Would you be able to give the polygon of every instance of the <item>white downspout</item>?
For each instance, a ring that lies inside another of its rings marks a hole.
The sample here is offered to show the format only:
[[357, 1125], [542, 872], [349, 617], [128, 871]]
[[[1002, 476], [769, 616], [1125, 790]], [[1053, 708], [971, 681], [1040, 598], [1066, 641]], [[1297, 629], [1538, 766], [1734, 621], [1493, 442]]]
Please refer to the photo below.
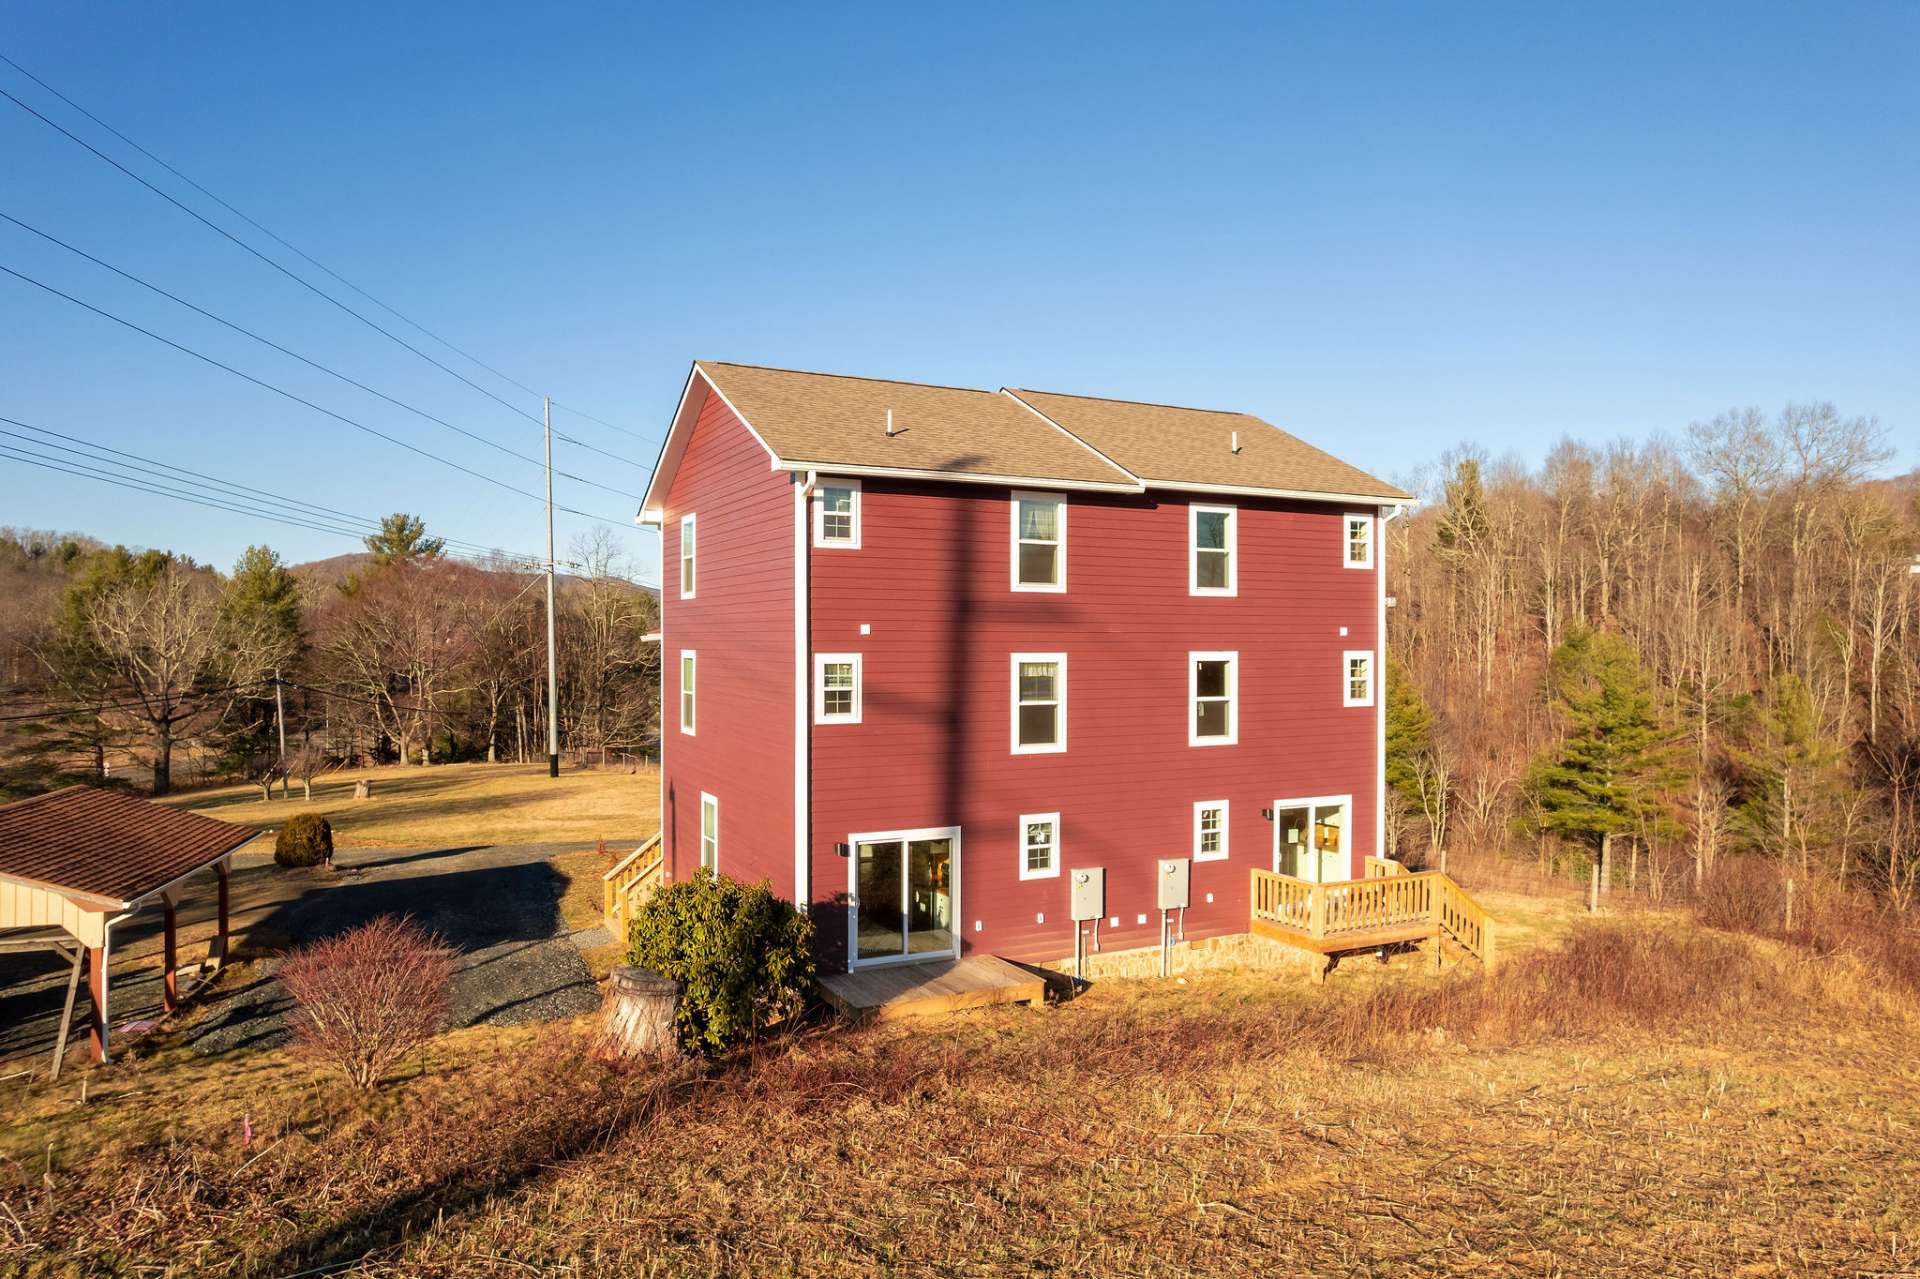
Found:
[[1375, 568], [1377, 583], [1377, 617], [1375, 667], [1375, 690], [1377, 733], [1375, 788], [1376, 796], [1376, 857], [1385, 858], [1389, 852], [1385, 837], [1386, 786], [1385, 773], [1386, 752], [1387, 676], [1386, 659], [1386, 572], [1387, 524], [1405, 512], [1404, 504], [1381, 508], [1375, 547]]
[[810, 742], [809, 709], [811, 691], [809, 617], [810, 588], [809, 555], [810, 497], [817, 484], [817, 472], [809, 470], [795, 487], [794, 562], [794, 746], [793, 750], [794, 902], [803, 914], [810, 910]]

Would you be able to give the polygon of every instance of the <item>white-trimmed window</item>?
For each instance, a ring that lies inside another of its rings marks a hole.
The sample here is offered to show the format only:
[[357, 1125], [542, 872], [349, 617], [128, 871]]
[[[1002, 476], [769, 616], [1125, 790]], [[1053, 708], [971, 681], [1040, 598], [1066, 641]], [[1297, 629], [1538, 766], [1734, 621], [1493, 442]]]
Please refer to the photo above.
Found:
[[684, 734], [695, 735], [695, 708], [696, 652], [692, 650], [681, 650], [680, 665], [680, 729]]
[[1018, 828], [1020, 849], [1019, 878], [1023, 880], [1057, 877], [1060, 872], [1060, 813], [1021, 815]]
[[1194, 806], [1193, 861], [1226, 860], [1229, 855], [1229, 804], [1227, 800], [1197, 801]]
[[1016, 754], [1064, 752], [1066, 748], [1067, 674], [1067, 656], [1063, 653], [1015, 653], [1011, 659], [1011, 750]]
[[687, 513], [680, 522], [680, 585], [679, 596], [682, 600], [695, 598], [696, 572], [696, 515]]
[[1060, 592], [1065, 590], [1066, 560], [1066, 502], [1063, 496], [1048, 493], [1015, 491], [1011, 501], [1011, 586], [1016, 591]]
[[1191, 652], [1189, 656], [1190, 702], [1190, 746], [1237, 744], [1238, 715], [1237, 710], [1237, 652]]
[[1347, 513], [1344, 518], [1343, 563], [1345, 567], [1356, 569], [1371, 569], [1374, 565], [1375, 520], [1372, 515], [1360, 513]]
[[1237, 593], [1237, 509], [1231, 506], [1201, 505], [1190, 505], [1190, 594], [1232, 596]]
[[860, 516], [861, 498], [861, 482], [856, 479], [836, 478], [819, 482], [813, 494], [813, 546], [825, 548], [858, 549], [861, 544]]
[[1373, 705], [1374, 671], [1374, 654], [1369, 650], [1354, 650], [1343, 653], [1343, 704], [1349, 708]]
[[700, 798], [700, 855], [702, 868], [718, 874], [719, 826], [718, 803], [717, 798], [708, 793], [702, 792]]
[[862, 714], [862, 654], [815, 654], [815, 724], [860, 723]]

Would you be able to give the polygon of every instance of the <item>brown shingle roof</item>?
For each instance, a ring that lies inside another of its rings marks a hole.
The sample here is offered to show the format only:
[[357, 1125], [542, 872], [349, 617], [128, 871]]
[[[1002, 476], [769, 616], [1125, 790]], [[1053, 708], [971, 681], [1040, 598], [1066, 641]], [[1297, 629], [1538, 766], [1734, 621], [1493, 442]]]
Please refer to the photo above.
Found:
[[109, 790], [74, 786], [0, 806], [0, 875], [119, 902], [131, 902], [207, 865], [252, 839], [254, 830]]
[[[987, 391], [704, 361], [697, 365], [783, 462], [809, 466], [887, 468], [939, 474], [1028, 478], [1137, 489], [1132, 477], [1004, 395]], [[887, 410], [892, 410], [896, 435], [886, 436]]]
[[[1127, 470], [1154, 485], [1192, 485], [1244, 487], [1321, 494], [1343, 494], [1401, 500], [1410, 495], [1251, 415], [1013, 389], [1010, 394], [1017, 396]], [[1232, 452], [1232, 433], [1238, 431], [1240, 452]]]

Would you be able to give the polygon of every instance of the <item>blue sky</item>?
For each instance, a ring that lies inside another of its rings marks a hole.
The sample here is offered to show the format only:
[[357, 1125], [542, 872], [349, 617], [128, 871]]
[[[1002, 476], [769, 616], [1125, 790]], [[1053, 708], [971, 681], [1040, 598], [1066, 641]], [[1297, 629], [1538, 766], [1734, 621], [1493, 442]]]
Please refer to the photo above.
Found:
[[[561, 412], [557, 427], [639, 465], [559, 447], [560, 466], [637, 494], [692, 357], [707, 357], [984, 386], [1014, 385], [1250, 410], [1389, 477], [1464, 441], [1535, 460], [1563, 433], [1598, 441], [1673, 432], [1730, 406], [1822, 398], [1888, 425], [1903, 469], [1920, 463], [1920, 165], [1920, 6], [1076, 5], [665, 7], [10, 5], [0, 50], [345, 277], [518, 380], [649, 438], [644, 442]], [[534, 552], [544, 533], [540, 506], [371, 438], [0, 276], [0, 414], [357, 514], [409, 509], [458, 539]], [[409, 403], [513, 447], [538, 452], [539, 427], [371, 333], [0, 98], [1, 210]], [[0, 223], [0, 261], [342, 413], [520, 487], [538, 489], [540, 472], [343, 386]], [[0, 522], [174, 548], [223, 566], [256, 540], [299, 560], [355, 549], [349, 539], [182, 505], [0, 460]], [[287, 256], [1, 64], [2, 86], [270, 252]], [[561, 481], [560, 501], [626, 524], [633, 500]], [[539, 402], [386, 319], [398, 332], [536, 416]], [[619, 531], [653, 581], [652, 535]], [[568, 515], [561, 544], [592, 524]]]

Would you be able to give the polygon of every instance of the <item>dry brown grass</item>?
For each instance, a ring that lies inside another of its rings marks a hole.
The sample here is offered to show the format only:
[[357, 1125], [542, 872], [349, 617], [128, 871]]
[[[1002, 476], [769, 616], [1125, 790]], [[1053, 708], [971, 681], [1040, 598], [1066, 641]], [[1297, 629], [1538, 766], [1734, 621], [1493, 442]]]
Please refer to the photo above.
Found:
[[57, 1274], [171, 1266], [181, 1273], [282, 1274], [325, 1265], [353, 1274], [1116, 1274], [1824, 1274], [1910, 1271], [1920, 1208], [1915, 1071], [1920, 1009], [1847, 958], [1819, 960], [1802, 948], [1638, 920], [1578, 925], [1564, 943], [1521, 954], [1492, 978], [1399, 965], [1390, 979], [1312, 990], [1232, 973], [1172, 983], [1106, 983], [1061, 1008], [993, 1011], [936, 1028], [809, 1029], [725, 1066], [618, 1069], [590, 1060], [579, 1024], [492, 1041], [465, 1031], [438, 1044], [430, 1068], [366, 1106], [311, 1078], [290, 1077], [253, 1095], [254, 1146], [239, 1148], [232, 1096], [206, 1116], [108, 1097], [98, 1119], [138, 1107], [142, 1119], [90, 1156], [56, 1153], [53, 1178], [33, 1153], [0, 1168], [0, 1235], [16, 1268]]
[[[631, 774], [619, 769], [563, 771], [558, 779], [548, 777], [545, 765], [491, 765], [481, 763], [346, 770], [315, 780], [312, 804], [306, 804], [296, 783], [288, 800], [263, 801], [258, 786], [234, 785], [177, 794], [163, 801], [261, 830], [275, 829], [294, 813], [314, 810], [327, 817], [340, 844], [382, 847], [443, 847], [461, 844], [591, 843], [600, 838], [634, 845], [659, 829], [659, 785], [657, 771], [648, 765]], [[373, 798], [363, 802], [352, 799], [355, 780], [372, 779]]]

